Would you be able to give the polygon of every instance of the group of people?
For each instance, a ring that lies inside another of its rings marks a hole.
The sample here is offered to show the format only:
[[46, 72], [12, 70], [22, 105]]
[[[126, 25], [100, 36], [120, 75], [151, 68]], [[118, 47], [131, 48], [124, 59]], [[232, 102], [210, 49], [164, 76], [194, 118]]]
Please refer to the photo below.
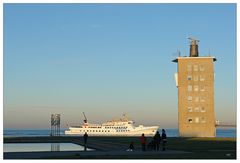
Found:
[[[160, 135], [159, 131], [157, 131], [153, 138], [154, 139], [150, 142], [149, 143], [147, 147], [149, 148], [147, 149], [159, 151], [161, 142], [162, 142], [162, 151], [165, 151], [166, 149], [165, 147], [167, 142], [167, 138], [166, 134], [165, 129], [162, 129], [162, 134]], [[147, 140], [144, 134], [144, 132], [140, 138], [141, 145], [142, 147], [142, 151], [146, 151], [146, 148]], [[88, 136], [88, 135], [86, 132], [83, 136], [84, 142], [84, 148], [85, 152], [87, 150], [86, 147]], [[129, 151], [133, 151], [134, 150], [134, 146], [133, 141], [132, 141], [129, 146]]]
[[[147, 149], [159, 151], [160, 147], [160, 143], [162, 142], [162, 151], [165, 151], [166, 150], [165, 145], [166, 147], [167, 138], [166, 134], [165, 129], [162, 129], [162, 134], [160, 135], [159, 131], [157, 131], [153, 138], [154, 139], [150, 142], [149, 143], [147, 147], [149, 148]], [[146, 148], [147, 140], [144, 134], [145, 133], [143, 133], [140, 139], [142, 147], [142, 151], [146, 151]]]

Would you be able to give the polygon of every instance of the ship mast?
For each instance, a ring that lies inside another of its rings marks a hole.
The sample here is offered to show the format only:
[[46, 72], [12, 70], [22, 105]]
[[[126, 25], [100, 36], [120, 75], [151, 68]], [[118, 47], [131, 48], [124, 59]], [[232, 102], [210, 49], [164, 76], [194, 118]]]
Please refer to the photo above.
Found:
[[83, 111], [84, 119], [85, 117], [84, 122], [85, 123], [87, 123], [87, 119], [84, 112]]

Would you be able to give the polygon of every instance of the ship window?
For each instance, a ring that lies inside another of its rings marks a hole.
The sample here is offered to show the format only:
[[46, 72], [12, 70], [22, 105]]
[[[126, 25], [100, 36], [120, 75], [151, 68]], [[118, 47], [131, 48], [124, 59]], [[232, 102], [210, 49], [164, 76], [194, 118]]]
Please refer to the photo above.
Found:
[[107, 131], [110, 132], [110, 130]]
[[87, 132], [89, 131], [88, 129]]

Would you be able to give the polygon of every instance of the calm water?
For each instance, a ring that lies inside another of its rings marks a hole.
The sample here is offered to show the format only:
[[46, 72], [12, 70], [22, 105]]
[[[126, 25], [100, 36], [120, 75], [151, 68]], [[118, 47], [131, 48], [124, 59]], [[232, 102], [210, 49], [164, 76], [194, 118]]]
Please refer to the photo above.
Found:
[[[4, 143], [3, 146], [3, 151], [6, 152], [23, 152], [40, 151], [83, 151], [85, 147], [71, 143]], [[92, 150], [87, 148], [86, 151]]]
[[[29, 130], [23, 129], [6, 129], [8, 130], [4, 130], [4, 137], [19, 136], [49, 136], [50, 134], [50, 130], [48, 129]], [[217, 137], [236, 137], [236, 128], [218, 128], [217, 131]], [[166, 129], [167, 136], [170, 137], [178, 137], [178, 129]], [[61, 129], [60, 132], [61, 135], [64, 136], [64, 131], [67, 129]], [[161, 134], [161, 131], [160, 132]]]

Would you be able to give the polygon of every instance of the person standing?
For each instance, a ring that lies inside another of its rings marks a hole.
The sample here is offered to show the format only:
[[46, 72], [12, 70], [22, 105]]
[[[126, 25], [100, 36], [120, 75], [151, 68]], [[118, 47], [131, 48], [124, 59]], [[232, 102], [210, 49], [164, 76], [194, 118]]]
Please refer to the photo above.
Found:
[[87, 132], [85, 132], [84, 136], [83, 134], [84, 142], [84, 149], [86, 152], [86, 147], [88, 136]]
[[165, 129], [162, 129], [162, 151], [163, 151], [167, 150], [165, 148], [167, 142], [167, 138], [166, 134]]
[[159, 131], [157, 131], [154, 137], [154, 149], [158, 151], [159, 151], [160, 141], [161, 143], [161, 137]]
[[144, 135], [144, 133], [143, 133], [140, 139], [141, 140], [142, 150], [143, 151], [147, 150], [146, 149], [146, 137]]
[[132, 140], [129, 147], [130, 152], [131, 151], [135, 150], [134, 149], [134, 142]]

